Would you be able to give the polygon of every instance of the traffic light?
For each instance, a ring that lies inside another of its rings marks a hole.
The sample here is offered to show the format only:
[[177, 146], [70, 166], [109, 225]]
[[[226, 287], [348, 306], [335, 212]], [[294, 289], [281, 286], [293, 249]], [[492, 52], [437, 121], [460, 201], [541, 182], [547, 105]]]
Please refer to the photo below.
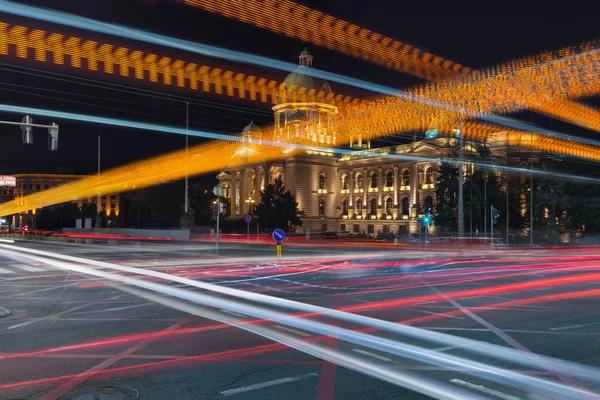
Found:
[[423, 220], [426, 225], [429, 225], [431, 222], [431, 216], [427, 215], [425, 215]]
[[48, 129], [49, 134], [48, 139], [48, 149], [52, 151], [57, 151], [58, 149], [58, 144], [59, 128], [57, 124], [53, 122], [49, 128]]
[[[22, 134], [22, 143], [25, 144], [33, 144], [33, 127], [29, 125], [23, 125], [21, 126]], [[33, 124], [33, 120], [30, 116], [26, 115], [22, 120], [22, 123], [27, 124]]]

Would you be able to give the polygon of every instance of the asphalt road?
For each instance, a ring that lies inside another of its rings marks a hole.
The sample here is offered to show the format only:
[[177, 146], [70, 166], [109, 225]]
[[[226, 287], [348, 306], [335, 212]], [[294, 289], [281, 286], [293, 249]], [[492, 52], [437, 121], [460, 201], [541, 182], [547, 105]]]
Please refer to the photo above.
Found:
[[[554, 398], [545, 391], [527, 387], [530, 378], [598, 394], [600, 390], [596, 377], [581, 377], [577, 365], [600, 367], [600, 322], [597, 305], [600, 294], [600, 248], [515, 250], [463, 249], [411, 249], [399, 247], [359, 247], [319, 241], [316, 246], [286, 247], [282, 259], [275, 259], [272, 246], [240, 243], [222, 244], [217, 255], [213, 243], [93, 245], [20, 242], [0, 248], [0, 305], [12, 311], [0, 320], [0, 399], [88, 399], [92, 392], [99, 399], [425, 399], [431, 397], [417, 392], [430, 389], [443, 394], [456, 389], [458, 398], [469, 395], [508, 400]], [[277, 299], [292, 300], [303, 305], [314, 305], [424, 329], [411, 335], [388, 331], [373, 324], [373, 320], [349, 320], [330, 315], [303, 315], [303, 320], [287, 318], [303, 311], [278, 304]], [[480, 363], [525, 377], [522, 385], [500, 381], [480, 371], [473, 374], [463, 361]], [[236, 298], [225, 290], [218, 294], [177, 277], [243, 290], [246, 295], [263, 294], [268, 303]], [[502, 346], [483, 354], [459, 338]], [[539, 354], [575, 363], [558, 368]], [[136, 269], [116, 271], [94, 260]], [[348, 332], [370, 335], [377, 343], [352, 335]], [[430, 342], [424, 332], [445, 334]], [[517, 349], [502, 359], [500, 349]], [[531, 358], [533, 365], [518, 365]], [[78, 257], [68, 261], [58, 256]]]

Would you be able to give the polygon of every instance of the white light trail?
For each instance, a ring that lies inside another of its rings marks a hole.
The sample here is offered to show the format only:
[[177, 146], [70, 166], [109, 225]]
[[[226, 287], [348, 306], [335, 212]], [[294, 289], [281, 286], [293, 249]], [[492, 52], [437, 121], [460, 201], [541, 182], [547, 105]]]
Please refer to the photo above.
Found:
[[[319, 309], [323, 315], [336, 317], [369, 326], [368, 323], [377, 323], [371, 326], [387, 326], [387, 322], [329, 309], [229, 288], [222, 288], [217, 286], [152, 271], [137, 270], [103, 262], [30, 249], [16, 248], [12, 246], [0, 245], [5, 248], [8, 255], [20, 255], [11, 249], [42, 255], [44, 258], [27, 254], [26, 257], [61, 268], [131, 284], [146, 289], [206, 305], [285, 324], [300, 329], [338, 338], [342, 340], [422, 362], [442, 366], [446, 368], [457, 368], [472, 375], [479, 376], [502, 383], [509, 383], [515, 386], [543, 392], [555, 399], [578, 399], [584, 396], [600, 400], [600, 396], [578, 388], [572, 388], [561, 384], [522, 374], [454, 356], [441, 354], [431, 350], [353, 331], [268, 310], [257, 307], [207, 295], [114, 274], [80, 265], [74, 265], [59, 261], [45, 258], [47, 256], [130, 273], [153, 276], [192, 285], [193, 286], [251, 300], [279, 306], [284, 302], [287, 306], [294, 305], [299, 309]], [[564, 370], [568, 369], [573, 376], [584, 372], [587, 379], [597, 381], [599, 376], [597, 369], [563, 361], [544, 357], [554, 363], [559, 362]], [[530, 356], [539, 363], [541, 356], [516, 351], [520, 357], [509, 360], [519, 363]], [[455, 344], [460, 343], [455, 336], [443, 335], [448, 337], [443, 341], [436, 338], [436, 343]], [[427, 338], [428, 331], [421, 329], [410, 327], [414, 331], [419, 332]], [[489, 345], [492, 349], [509, 350], [502, 347]], [[479, 343], [479, 350], [485, 350], [485, 343]], [[400, 327], [404, 326], [388, 323]]]

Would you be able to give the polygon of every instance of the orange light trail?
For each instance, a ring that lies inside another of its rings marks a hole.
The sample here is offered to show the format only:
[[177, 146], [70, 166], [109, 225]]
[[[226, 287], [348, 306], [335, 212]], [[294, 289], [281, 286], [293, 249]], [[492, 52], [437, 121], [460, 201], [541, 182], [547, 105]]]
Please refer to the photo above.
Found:
[[[588, 52], [594, 50], [596, 42], [585, 43], [577, 47], [567, 48], [524, 57], [482, 71], [474, 70], [402, 42], [335, 17], [288, 0], [236, 0], [227, 2], [216, 0], [178, 0], [188, 5], [235, 20], [323, 47], [396, 70], [430, 80], [438, 81], [459, 76], [487, 81], [493, 81], [519, 70], [561, 58], [571, 57], [577, 52]], [[595, 130], [600, 131], [600, 112], [563, 98], [558, 105], [548, 100], [528, 102], [527, 106], [543, 114]], [[531, 95], [533, 87], [526, 84], [524, 92]], [[500, 98], [501, 103], [506, 99]], [[590, 121], [590, 115], [594, 121]], [[433, 94], [438, 92], [434, 89]]]
[[286, 100], [327, 103], [342, 107], [346, 104], [358, 103], [359, 99], [343, 95], [288, 86], [285, 91], [280, 91], [281, 83], [273, 80], [215, 67], [193, 63], [108, 43], [103, 43], [19, 25], [13, 25], [0, 21], [0, 56], [8, 56], [12, 54], [21, 59], [33, 59], [38, 62], [54, 64], [60, 66], [68, 66], [75, 69], [133, 78], [153, 83], [239, 98], [266, 103], [276, 104], [279, 96]]

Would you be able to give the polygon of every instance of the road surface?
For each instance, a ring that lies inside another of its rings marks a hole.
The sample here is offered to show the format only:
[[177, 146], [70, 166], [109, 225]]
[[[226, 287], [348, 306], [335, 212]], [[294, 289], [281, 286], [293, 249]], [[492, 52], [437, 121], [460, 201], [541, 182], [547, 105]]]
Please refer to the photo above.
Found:
[[[538, 249], [534, 250], [470, 248], [466, 249], [352, 248], [339, 243], [320, 242], [318, 247], [284, 248], [284, 257], [278, 260], [270, 246], [239, 243], [222, 244], [218, 256], [211, 243], [123, 244], [118, 246], [19, 242], [0, 244], [0, 304], [12, 313], [0, 319], [0, 399], [83, 399], [86, 393], [109, 393], [120, 399], [422, 399], [449, 396], [504, 399], [583, 398], [600, 394], [596, 367], [600, 366], [600, 322], [597, 305], [600, 294], [600, 248]], [[515, 374], [515, 381], [493, 376], [493, 367]], [[311, 305], [340, 311], [339, 315], [313, 312]], [[396, 331], [396, 327], [414, 327], [415, 331]], [[193, 282], [214, 284], [200, 288]], [[552, 398], [553, 390], [566, 390]], [[486, 373], [474, 367], [485, 364]]]

